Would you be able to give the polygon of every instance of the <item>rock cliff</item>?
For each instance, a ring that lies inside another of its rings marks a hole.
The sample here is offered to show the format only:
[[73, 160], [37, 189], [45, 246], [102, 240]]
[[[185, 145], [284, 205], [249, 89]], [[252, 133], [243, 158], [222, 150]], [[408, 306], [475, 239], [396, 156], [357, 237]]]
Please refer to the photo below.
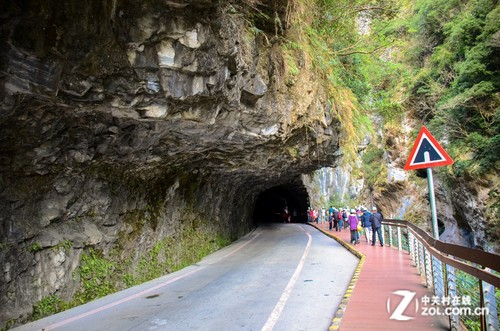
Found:
[[146, 259], [165, 268], [158, 273], [167, 273], [184, 262], [196, 260], [194, 242], [204, 246], [209, 251], [250, 231], [254, 225], [253, 214], [259, 195], [274, 187], [299, 198], [299, 206], [307, 206], [299, 175], [336, 162], [340, 125], [305, 54], [298, 61], [301, 70], [291, 82], [280, 43], [293, 12], [286, 0], [263, 3], [258, 12], [266, 12], [281, 22], [279, 29], [252, 16], [255, 3], [242, 1], [208, 1], [70, 0], [65, 2], [53, 1], [12, 2], [3, 7], [0, 34], [0, 97], [2, 101], [0, 112], [0, 261], [3, 269], [0, 275], [0, 325], [23, 322], [30, 316], [36, 303], [48, 297], [69, 302], [83, 293], [82, 285], [93, 277], [83, 273], [82, 265], [92, 259], [109, 262], [109, 269], [121, 277], [110, 279], [110, 290], [121, 288], [145, 278], [149, 267], [142, 264]]

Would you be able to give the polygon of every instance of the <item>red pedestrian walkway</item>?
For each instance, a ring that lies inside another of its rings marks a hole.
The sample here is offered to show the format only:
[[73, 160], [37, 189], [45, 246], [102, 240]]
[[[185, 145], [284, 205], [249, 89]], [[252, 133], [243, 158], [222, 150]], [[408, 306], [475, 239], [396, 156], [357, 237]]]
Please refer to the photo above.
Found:
[[[346, 306], [340, 308], [330, 330], [340, 330], [344, 331], [357, 330], [402, 330], [406, 331], [417, 330], [450, 330], [447, 317], [423, 316], [421, 297], [427, 296], [431, 299], [432, 295], [425, 286], [421, 277], [412, 262], [409, 253], [387, 246], [381, 247], [379, 243], [373, 246], [362, 235], [360, 244], [354, 245], [350, 244], [350, 233], [346, 228], [340, 232], [328, 231], [328, 223], [312, 224], [329, 235], [334, 237], [346, 246], [364, 255], [359, 273], [348, 290], [344, 301]], [[403, 299], [402, 292], [393, 293], [397, 291], [403, 291], [414, 292], [415, 294], [408, 306], [401, 304]], [[406, 317], [412, 318], [406, 321], [398, 320]], [[398, 307], [403, 311], [394, 313]], [[391, 315], [397, 319], [390, 319]]]

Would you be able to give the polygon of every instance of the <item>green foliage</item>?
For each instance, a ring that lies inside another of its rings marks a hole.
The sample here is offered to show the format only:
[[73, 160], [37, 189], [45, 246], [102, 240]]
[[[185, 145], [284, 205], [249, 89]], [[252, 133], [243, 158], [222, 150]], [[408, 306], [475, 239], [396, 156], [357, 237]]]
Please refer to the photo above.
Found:
[[[301, 0], [294, 3], [295, 8], [301, 7], [303, 15], [295, 18], [290, 32], [286, 35], [287, 39], [281, 42], [288, 76], [285, 80], [289, 86], [294, 84], [299, 73], [304, 70], [311, 70], [327, 91], [333, 111], [340, 121], [343, 128], [342, 142], [343, 162], [350, 162], [356, 159], [358, 145], [366, 134], [365, 120], [367, 111], [380, 112], [392, 120], [400, 119], [402, 112], [399, 97], [387, 92], [386, 85], [399, 86], [403, 71], [392, 63], [381, 61], [381, 55], [393, 42], [392, 36], [380, 25], [381, 33], [369, 34], [360, 34], [358, 21], [361, 16], [374, 21], [384, 21], [390, 17], [394, 17], [398, 9], [398, 1], [392, 0], [377, 1], [367, 0], [343, 0], [309, 1]], [[304, 57], [310, 60], [312, 68], [302, 65]], [[383, 65], [385, 72], [376, 70]], [[400, 29], [395, 25], [394, 30]]]
[[148, 252], [139, 260], [138, 266], [138, 270], [139, 274], [137, 279], [136, 277], [132, 282], [138, 284], [158, 277], [168, 273], [168, 266], [171, 262], [171, 260], [161, 261], [159, 259], [159, 253], [164, 250], [168, 246], [166, 241], [162, 241], [160, 242], [156, 242], [152, 249]]
[[32, 253], [34, 253], [38, 251], [42, 250], [42, 248], [40, 244], [36, 242], [32, 244], [28, 247], [28, 251]]
[[384, 150], [375, 146], [374, 144], [370, 144], [365, 151], [362, 156], [362, 166], [367, 187], [368, 187], [372, 190], [376, 185], [381, 183], [380, 181], [385, 179], [385, 176], [382, 176], [384, 168], [380, 165], [384, 164], [383, 160]]
[[[304, 10], [307, 16], [295, 26], [299, 26], [298, 38], [292, 42], [286, 41], [283, 46], [287, 67], [293, 81], [300, 70], [297, 65], [295, 49], [303, 50], [308, 54], [317, 75], [322, 80], [330, 93], [332, 109], [337, 113], [344, 130], [341, 143], [344, 163], [351, 163], [357, 160], [359, 143], [369, 134], [373, 133], [370, 115], [375, 114], [382, 116], [385, 123], [401, 123], [406, 110], [402, 105], [407, 96], [413, 73], [408, 65], [399, 60], [399, 51], [407, 46], [400, 38], [408, 33], [408, 22], [400, 17], [400, 11], [408, 11], [410, 0], [402, 1], [388, 0], [375, 2], [371, 0], [327, 0], [314, 2], [314, 10]], [[372, 164], [364, 167], [369, 178], [369, 185], [375, 185], [383, 169]], [[367, 24], [359, 23], [364, 19]]]
[[117, 263], [103, 257], [101, 253], [91, 248], [88, 253], [84, 253], [79, 267], [76, 272], [80, 279], [81, 283], [81, 289], [75, 296], [75, 300], [80, 303], [85, 303], [90, 301], [112, 293], [116, 291], [113, 279], [113, 274]]
[[64, 250], [64, 251], [68, 252], [73, 246], [73, 242], [69, 240], [65, 240], [52, 247], [52, 250], [59, 250], [59, 248], [63, 248]]
[[466, 141], [471, 147], [475, 152], [475, 156], [478, 160], [480, 167], [487, 169], [493, 167], [498, 159], [500, 152], [500, 133], [492, 137], [487, 137], [482, 135], [477, 132], [472, 132], [467, 136]]
[[[340, 80], [342, 84], [350, 88], [359, 102], [360, 107], [367, 111], [381, 115], [386, 122], [399, 122], [404, 114], [404, 109], [401, 105], [404, 98], [404, 88], [408, 83], [410, 75], [407, 68], [397, 60], [398, 49], [403, 46], [398, 38], [406, 29], [402, 21], [396, 18], [397, 13], [405, 6], [391, 1], [385, 1], [376, 5], [377, 10], [369, 9], [374, 7], [372, 2], [360, 1], [352, 5], [356, 8], [363, 8], [359, 10], [349, 9], [354, 17], [344, 14], [344, 18], [350, 17], [351, 24], [336, 28], [349, 36], [336, 43]], [[357, 21], [361, 16], [370, 20], [369, 32], [360, 34], [358, 25], [352, 23]], [[349, 2], [344, 5], [349, 8]]]
[[4, 325], [0, 330], [2, 331], [6, 331], [12, 328], [12, 326], [14, 326], [16, 322], [16, 319], [10, 319], [6, 321]]
[[330, 196], [330, 200], [328, 202], [324, 207], [327, 209], [331, 207], [332, 206], [336, 208], [345, 208], [349, 206], [354, 206], [357, 204], [355, 200], [350, 198], [343, 197], [338, 193], [334, 193], [334, 194]]
[[[57, 294], [48, 295], [34, 305], [31, 319], [36, 320], [115, 292], [124, 287], [129, 287], [164, 275], [179, 270], [200, 260], [205, 256], [231, 243], [229, 238], [205, 231], [200, 227], [196, 228], [196, 223], [191, 226], [187, 226], [178, 238], [168, 237], [155, 243], [153, 247], [140, 258], [137, 267], [133, 272], [129, 271], [133, 261], [124, 261], [118, 262], [104, 256], [101, 252], [91, 248], [82, 255], [80, 266], [75, 271], [73, 276], [80, 281], [80, 289], [75, 295], [72, 301], [68, 302], [63, 301]], [[71, 241], [64, 241], [55, 247], [62, 247], [68, 250], [72, 245]]]
[[[80, 266], [75, 270], [73, 277], [80, 280], [80, 288], [70, 302], [65, 302], [56, 294], [45, 297], [35, 305], [31, 319], [35, 320], [96, 299], [115, 292], [120, 289], [136, 285], [181, 269], [200, 260], [205, 256], [229, 244], [231, 240], [225, 237], [212, 234], [194, 226], [187, 226], [179, 238], [168, 237], [155, 243], [152, 248], [139, 258], [137, 268], [132, 268], [132, 260], [128, 260], [119, 262], [110, 258], [104, 257], [101, 252], [91, 248], [82, 255]], [[64, 241], [54, 247], [61, 247], [67, 250], [74, 245], [69, 241]], [[38, 246], [34, 246], [36, 250]]]
[[415, 0], [415, 15], [407, 20], [410, 33], [407, 40], [419, 49], [418, 54], [405, 57], [407, 63], [417, 69], [409, 89], [411, 97], [409, 104], [424, 104], [426, 108], [416, 109], [436, 132], [438, 138], [446, 137], [449, 142], [449, 149], [454, 151], [454, 156], [458, 160], [453, 167], [455, 174], [460, 176], [466, 173], [476, 176], [480, 176], [492, 170], [498, 170], [500, 141], [500, 100], [498, 91], [500, 86], [498, 42], [494, 34], [500, 30], [500, 8], [496, 0], [474, 0], [465, 2], [442, 0]]
[[288, 41], [283, 44], [282, 50], [283, 48], [283, 56], [285, 61], [285, 65], [288, 71], [287, 80], [287, 85], [290, 86], [294, 84], [296, 77], [300, 72], [298, 62], [297, 55], [300, 50], [300, 45], [292, 41]]
[[68, 304], [63, 301], [58, 295], [53, 294], [45, 297], [41, 300], [36, 303], [33, 307], [33, 311], [31, 319], [36, 320], [56, 313], [67, 309]]
[[4, 242], [5, 243], [0, 243], [0, 251], [5, 250], [11, 249], [10, 248], [12, 245], [12, 243]]
[[291, 158], [295, 160], [296, 159], [297, 159], [299, 155], [299, 150], [298, 152], [297, 148], [290, 147], [286, 149], [288, 150], [287, 151]]
[[[479, 293], [480, 293], [479, 286], [479, 281], [474, 277], [460, 270], [456, 270], [457, 295], [460, 297], [468, 296], [471, 300], [471, 307], [474, 308], [481, 307]], [[460, 317], [463, 323], [467, 326], [467, 330], [476, 331], [481, 331], [481, 326], [480, 317], [473, 315], [461, 315]]]
[[[457, 296], [461, 298], [465, 297], [469, 297], [471, 299], [470, 308], [474, 309], [477, 308], [481, 308], [480, 288], [479, 284], [480, 280], [477, 278], [463, 271], [456, 269], [456, 284]], [[471, 314], [471, 315], [462, 314], [460, 317], [462, 323], [467, 326], [467, 330], [474, 330], [481, 331], [481, 324], [480, 315]], [[500, 307], [500, 290], [496, 287], [495, 292], [497, 311], [499, 311]], [[476, 267], [482, 267], [480, 266], [476, 265]]]
[[[493, 242], [499, 242], [500, 240], [500, 192], [497, 190], [493, 190], [488, 193], [490, 199], [494, 201], [487, 212], [487, 216], [490, 221], [486, 226], [485, 229], [486, 236]], [[500, 305], [500, 300], [498, 302]]]
[[227, 238], [204, 231], [202, 228], [186, 227], [179, 238], [168, 237], [156, 242], [152, 248], [140, 258], [136, 269], [134, 273], [127, 272], [123, 274], [123, 282], [128, 286], [136, 285], [178, 270], [197, 262], [207, 255], [229, 244], [231, 241]]

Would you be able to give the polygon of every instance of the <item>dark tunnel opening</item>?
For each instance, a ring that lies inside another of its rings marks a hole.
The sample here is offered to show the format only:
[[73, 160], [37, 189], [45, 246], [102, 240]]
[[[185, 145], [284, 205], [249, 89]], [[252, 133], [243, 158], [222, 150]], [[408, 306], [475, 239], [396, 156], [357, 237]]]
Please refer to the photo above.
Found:
[[253, 220], [255, 224], [266, 223], [283, 223], [292, 222], [296, 223], [307, 222], [307, 209], [309, 205], [309, 197], [306, 189], [301, 180], [297, 180], [293, 182], [270, 188], [260, 193], [256, 201], [253, 216]]

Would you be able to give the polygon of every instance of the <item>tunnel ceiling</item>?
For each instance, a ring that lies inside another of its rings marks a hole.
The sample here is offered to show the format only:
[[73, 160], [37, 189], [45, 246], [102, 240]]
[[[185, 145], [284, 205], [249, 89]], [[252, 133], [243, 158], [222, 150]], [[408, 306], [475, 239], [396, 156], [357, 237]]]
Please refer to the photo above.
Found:
[[[270, 48], [259, 39], [248, 43], [244, 16], [239, 23], [227, 12], [233, 5], [221, 1], [216, 8], [208, 1], [183, 1], [182, 11], [174, 2], [154, 1], [73, 1], [62, 2], [9, 2], [2, 15], [3, 32], [0, 36], [2, 66], [1, 87], [2, 107], [0, 148], [9, 167], [26, 174], [59, 172], [61, 167], [118, 167], [145, 177], [167, 171], [174, 175], [204, 168], [211, 174], [229, 174], [236, 176], [280, 177], [304, 173], [332, 163], [338, 146], [338, 123], [322, 99], [320, 86], [308, 86], [306, 95], [300, 85], [287, 86], [279, 48]], [[309, 117], [309, 108], [321, 110], [322, 116]]]
[[[284, 184], [283, 192], [301, 192], [289, 183], [297, 176], [336, 163], [340, 125], [319, 83], [312, 75], [311, 64], [306, 61], [294, 84], [289, 85], [280, 47], [272, 47], [259, 37], [249, 42], [246, 17], [230, 15], [234, 8], [232, 2], [184, 1], [181, 10], [177, 4], [161, 1], [71, 1], [9, 2], [2, 14], [0, 41], [1, 76], [0, 159], [3, 201], [14, 201], [38, 211], [35, 223], [42, 222], [41, 229], [53, 220], [77, 214], [66, 210], [72, 205], [79, 211], [92, 201], [91, 195], [85, 195], [85, 183], [91, 178], [113, 183], [114, 187], [135, 185], [157, 191], [159, 186], [169, 198], [173, 187], [187, 187], [188, 196], [199, 185], [219, 186], [230, 180], [232, 190], [239, 190], [237, 196], [251, 195]], [[58, 200], [54, 208], [37, 208], [47, 196]], [[1, 212], [8, 219], [16, 218], [6, 206]], [[97, 206], [95, 216], [105, 212], [105, 206]], [[26, 187], [33, 187], [37, 194], [26, 194]], [[250, 8], [237, 8], [245, 14]], [[26, 219], [25, 213], [19, 213], [19, 219]], [[300, 204], [289, 197], [289, 203]], [[220, 192], [222, 200], [227, 192]]]

